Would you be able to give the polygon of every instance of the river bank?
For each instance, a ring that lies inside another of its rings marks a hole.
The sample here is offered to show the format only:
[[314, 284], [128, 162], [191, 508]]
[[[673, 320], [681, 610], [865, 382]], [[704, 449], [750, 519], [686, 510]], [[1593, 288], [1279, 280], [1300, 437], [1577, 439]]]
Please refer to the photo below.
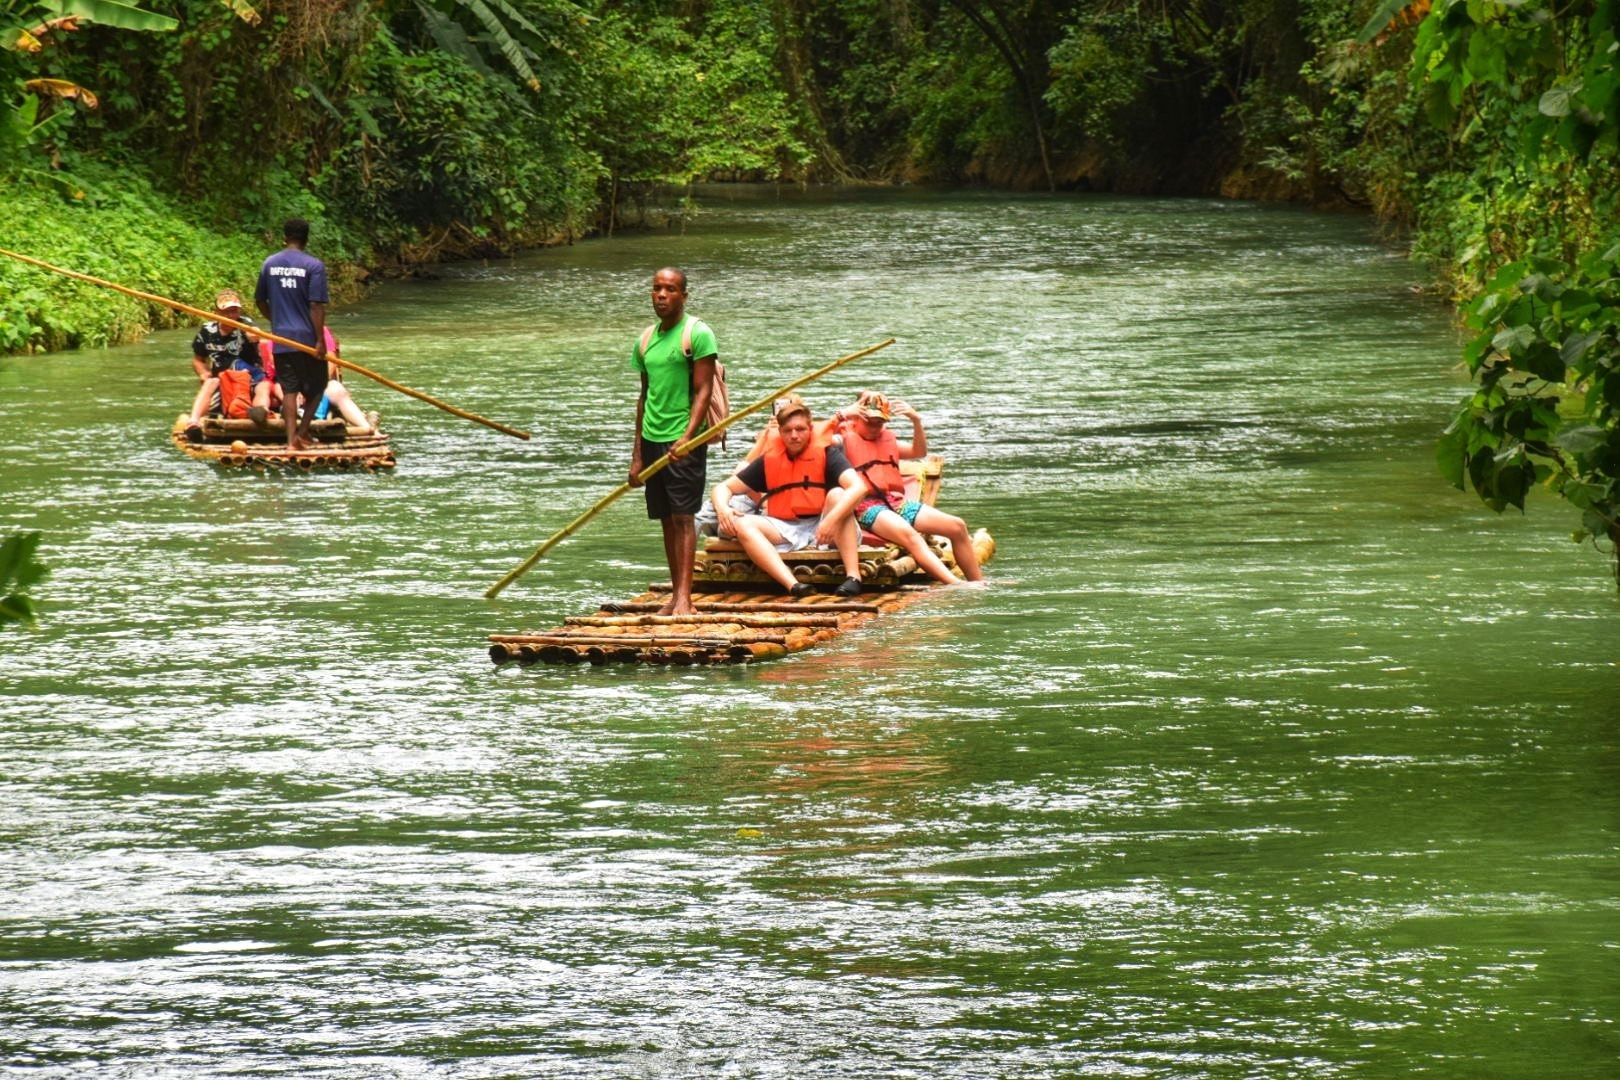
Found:
[[[23, 184], [9, 187], [0, 203], [0, 234], [12, 250], [64, 267], [208, 309], [217, 290], [229, 287], [250, 298], [260, 261], [280, 244], [274, 228], [223, 228], [196, 216], [138, 174], [95, 171], [88, 182], [61, 189]], [[191, 324], [192, 317], [0, 258], [0, 353], [27, 353], [130, 344], [157, 330]], [[334, 304], [354, 304], [378, 281], [434, 273], [434, 268], [478, 258], [508, 258], [521, 251], [603, 238], [611, 232], [599, 226], [542, 227], [514, 235], [512, 246], [473, 236], [388, 248], [381, 237], [366, 237], [335, 224], [336, 244], [317, 226], [311, 248], [328, 261]], [[678, 190], [647, 189], [617, 205], [611, 217], [620, 235], [679, 228], [702, 216], [704, 198], [724, 197], [728, 186], [740, 192], [761, 188], [761, 184], [702, 183]], [[822, 192], [928, 190], [928, 186], [866, 182], [850, 185], [815, 185]], [[1301, 203], [1301, 191], [1286, 186], [1268, 189], [1274, 202]], [[1221, 197], [1249, 197], [1255, 189], [1241, 185]], [[813, 185], [787, 185], [791, 190], [809, 190]], [[609, 220], [605, 207], [597, 220]]]

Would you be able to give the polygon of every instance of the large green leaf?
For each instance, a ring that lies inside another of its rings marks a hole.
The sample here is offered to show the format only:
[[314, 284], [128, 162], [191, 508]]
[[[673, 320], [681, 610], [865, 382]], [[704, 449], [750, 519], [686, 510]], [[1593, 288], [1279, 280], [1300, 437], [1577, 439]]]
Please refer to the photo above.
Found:
[[1576, 365], [1591, 346], [1599, 340], [1605, 331], [1602, 327], [1584, 334], [1573, 336], [1564, 341], [1561, 351], [1561, 358], [1566, 365]]
[[1588, 453], [1607, 443], [1609, 436], [1608, 431], [1603, 428], [1591, 425], [1582, 425], [1566, 428], [1560, 432], [1554, 440], [1556, 445], [1572, 454], [1579, 455]]
[[483, 0], [458, 0], [484, 28], [501, 53], [530, 89], [539, 89], [539, 81], [529, 64], [525, 50], [508, 28]]
[[46, 568], [36, 560], [36, 554], [42, 534], [37, 531], [13, 535], [0, 544], [0, 588], [23, 590], [43, 579], [47, 573]]
[[178, 20], [137, 7], [119, 0], [55, 0], [55, 6], [65, 15], [76, 15], [99, 24], [132, 30], [165, 32], [175, 30], [179, 25]]
[[1466, 438], [1459, 432], [1449, 432], [1438, 441], [1436, 452], [1436, 459], [1440, 472], [1451, 485], [1459, 490], [1465, 490]]
[[1570, 115], [1572, 98], [1581, 90], [1581, 82], [1552, 87], [1541, 95], [1538, 104], [1538, 109], [1541, 114], [1552, 117], [1564, 117]]
[[1383, 0], [1363, 27], [1358, 36], [1358, 41], [1364, 44], [1370, 43], [1382, 33], [1398, 15], [1410, 5], [1413, 0]]
[[49, 571], [35, 558], [42, 534], [36, 531], [11, 536], [0, 544], [0, 593], [10, 593], [0, 598], [0, 623], [17, 622], [32, 625], [35, 620], [36, 609], [34, 602], [22, 592], [44, 578]]
[[36, 609], [32, 600], [20, 594], [14, 594], [0, 598], [0, 626], [11, 621], [32, 626], [35, 621]]
[[1498, 352], [1509, 355], [1524, 351], [1537, 340], [1537, 335], [1532, 328], [1525, 326], [1517, 326], [1502, 330], [1492, 339], [1492, 345]]
[[430, 35], [443, 51], [464, 61], [475, 70], [493, 80], [496, 74], [487, 66], [482, 55], [471, 43], [462, 27], [449, 17], [423, 0], [416, 0], [416, 6]]

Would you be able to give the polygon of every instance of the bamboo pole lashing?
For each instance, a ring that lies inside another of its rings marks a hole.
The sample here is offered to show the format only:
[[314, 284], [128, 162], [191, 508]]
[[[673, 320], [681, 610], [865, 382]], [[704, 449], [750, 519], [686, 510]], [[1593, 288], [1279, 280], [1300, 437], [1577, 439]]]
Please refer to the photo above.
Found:
[[[0, 255], [74, 279], [80, 280], [149, 302], [211, 321], [217, 321], [283, 345], [295, 348], [313, 356], [321, 355], [320, 351], [311, 346], [194, 306], [57, 266], [19, 253], [0, 248]], [[524, 440], [532, 438], [529, 433], [458, 408], [422, 392], [403, 385], [358, 364], [327, 353], [327, 359], [345, 369], [353, 371], [390, 388], [457, 416]]]

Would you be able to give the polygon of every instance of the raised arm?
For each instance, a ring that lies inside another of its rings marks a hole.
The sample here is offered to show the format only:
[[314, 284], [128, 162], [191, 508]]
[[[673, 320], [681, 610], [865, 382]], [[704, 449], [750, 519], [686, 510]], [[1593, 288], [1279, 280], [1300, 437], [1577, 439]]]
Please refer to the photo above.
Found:
[[900, 458], [905, 459], [923, 458], [927, 452], [926, 436], [922, 419], [916, 410], [903, 401], [895, 401], [890, 404], [895, 415], [909, 419], [912, 426], [912, 442], [898, 442], [897, 446]]

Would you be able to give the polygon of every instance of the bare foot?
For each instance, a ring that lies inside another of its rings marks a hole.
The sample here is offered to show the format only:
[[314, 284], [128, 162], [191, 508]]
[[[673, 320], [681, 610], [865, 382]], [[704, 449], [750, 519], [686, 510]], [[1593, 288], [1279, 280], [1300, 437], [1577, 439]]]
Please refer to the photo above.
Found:
[[678, 605], [673, 597], [659, 609], [658, 615], [693, 615], [698, 613], [694, 603], [687, 601]]
[[289, 449], [296, 451], [303, 451], [311, 449], [313, 445], [312, 441], [298, 436], [295, 436], [289, 443]]

